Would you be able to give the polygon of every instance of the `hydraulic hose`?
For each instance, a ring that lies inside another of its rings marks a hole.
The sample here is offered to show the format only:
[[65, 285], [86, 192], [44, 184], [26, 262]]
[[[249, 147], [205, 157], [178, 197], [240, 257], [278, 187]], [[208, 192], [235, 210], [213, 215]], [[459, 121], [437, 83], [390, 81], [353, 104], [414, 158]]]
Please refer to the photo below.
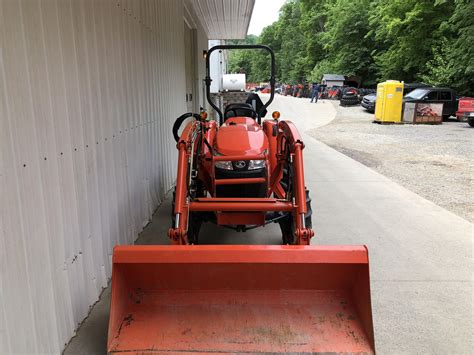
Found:
[[199, 114], [189, 112], [182, 115], [177, 118], [173, 126], [172, 131], [175, 141], [178, 142], [180, 137], [178, 133], [179, 130], [183, 122], [187, 119], [191, 117], [193, 117], [197, 120], [201, 119]]

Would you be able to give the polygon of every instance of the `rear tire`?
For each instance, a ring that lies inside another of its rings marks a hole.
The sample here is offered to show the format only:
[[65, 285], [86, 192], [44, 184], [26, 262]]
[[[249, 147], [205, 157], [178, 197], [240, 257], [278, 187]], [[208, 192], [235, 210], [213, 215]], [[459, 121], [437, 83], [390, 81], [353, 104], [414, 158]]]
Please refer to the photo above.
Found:
[[474, 119], [468, 119], [468, 122], [469, 126], [474, 127]]
[[341, 96], [343, 97], [340, 100], [340, 105], [343, 106], [350, 106], [359, 104], [359, 100], [358, 96], [353, 93], [347, 93]]

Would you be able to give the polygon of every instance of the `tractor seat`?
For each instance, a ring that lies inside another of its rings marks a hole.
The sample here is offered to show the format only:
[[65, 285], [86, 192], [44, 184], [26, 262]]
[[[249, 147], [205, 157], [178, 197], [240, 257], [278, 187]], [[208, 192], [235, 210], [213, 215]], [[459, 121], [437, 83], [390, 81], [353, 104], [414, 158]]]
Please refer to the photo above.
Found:
[[257, 114], [255, 110], [253, 108], [251, 104], [247, 103], [232, 103], [228, 105], [227, 105], [224, 112], [224, 121], [232, 117], [249, 117], [255, 119], [257, 118]]

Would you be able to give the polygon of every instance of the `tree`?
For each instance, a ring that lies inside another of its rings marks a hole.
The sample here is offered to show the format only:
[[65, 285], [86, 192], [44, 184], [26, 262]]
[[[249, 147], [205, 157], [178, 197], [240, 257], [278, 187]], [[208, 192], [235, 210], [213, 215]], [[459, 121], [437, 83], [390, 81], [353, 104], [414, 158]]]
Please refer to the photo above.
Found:
[[300, 27], [301, 17], [301, 10], [299, 1], [289, 1], [281, 7], [279, 20], [269, 29], [274, 31], [273, 37], [273, 41], [276, 45], [274, 49], [277, 53], [279, 70], [278, 75], [280, 81], [295, 84], [305, 80], [305, 38]]
[[463, 94], [470, 95], [474, 95], [474, 6], [474, 2], [467, 0], [455, 0], [455, 8], [452, 15], [447, 24], [453, 31], [453, 37], [447, 46], [448, 50], [447, 56], [448, 66], [451, 72], [449, 84]]
[[[373, 86], [378, 82], [390, 79], [402, 80], [406, 82], [421, 81], [434, 85], [453, 87], [461, 94], [474, 95], [474, 2], [470, 0], [289, 0], [281, 7], [279, 20], [265, 28], [259, 37], [249, 36], [242, 43], [259, 43], [268, 45], [275, 51], [277, 67], [277, 80], [282, 83], [294, 84], [308, 81], [319, 81], [325, 72], [359, 77], [364, 86]], [[229, 68], [235, 72], [246, 72], [249, 81], [257, 82], [268, 81], [270, 71], [268, 55], [261, 51], [236, 51], [230, 55]]]
[[[232, 50], [228, 52], [228, 73], [245, 73], [247, 77], [247, 81], [252, 82], [253, 76], [252, 72], [253, 52], [246, 50]], [[258, 37], [254, 35], [249, 35], [243, 40], [228, 40], [227, 43], [230, 44], [254, 44], [258, 41]]]
[[472, 15], [474, 12], [474, 2], [465, 0], [456, 0], [454, 10], [451, 17], [439, 27], [445, 34], [432, 49], [432, 59], [426, 64], [426, 70], [422, 76], [423, 80], [432, 85], [447, 86], [454, 88], [461, 94], [472, 95], [474, 92], [474, 19]]
[[371, 84], [375, 84], [374, 61], [371, 54], [374, 48], [372, 35], [366, 35], [369, 31], [369, 26], [366, 13], [370, 5], [371, 0], [340, 0], [335, 2], [327, 3], [325, 12], [327, 17], [326, 30], [321, 37], [326, 53], [326, 60], [333, 72], [348, 76], [356, 76], [367, 83]]
[[325, 59], [327, 56], [322, 38], [326, 28], [327, 14], [326, 15], [327, 0], [301, 0], [300, 2], [301, 14], [302, 12], [300, 27], [304, 35], [305, 41], [305, 64], [306, 78], [312, 81], [319, 81], [322, 75], [317, 74], [315, 78], [314, 73], [323, 68], [327, 67], [329, 65]]
[[375, 63], [377, 67], [379, 80], [394, 79], [408, 81], [415, 81], [420, 78], [420, 73], [424, 72], [426, 64], [433, 56], [433, 48], [444, 34], [440, 28], [441, 24], [447, 20], [453, 11], [453, 1], [439, 0], [435, 1], [429, 0], [379, 0], [371, 8], [369, 19], [370, 25], [373, 29], [369, 33], [380, 46], [374, 53]]

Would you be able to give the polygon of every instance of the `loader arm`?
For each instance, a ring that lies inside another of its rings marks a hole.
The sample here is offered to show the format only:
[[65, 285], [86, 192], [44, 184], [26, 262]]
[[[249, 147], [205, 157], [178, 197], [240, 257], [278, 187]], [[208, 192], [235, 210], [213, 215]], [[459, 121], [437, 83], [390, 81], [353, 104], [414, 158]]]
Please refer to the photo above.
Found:
[[170, 228], [168, 232], [172, 244], [188, 244], [187, 237], [189, 210], [189, 184], [193, 159], [197, 158], [194, 150], [199, 139], [203, 139], [201, 132], [201, 121], [195, 120], [187, 124], [180, 138], [177, 143], [178, 155], [178, 164], [176, 184], [174, 213], [175, 217], [175, 225]]

